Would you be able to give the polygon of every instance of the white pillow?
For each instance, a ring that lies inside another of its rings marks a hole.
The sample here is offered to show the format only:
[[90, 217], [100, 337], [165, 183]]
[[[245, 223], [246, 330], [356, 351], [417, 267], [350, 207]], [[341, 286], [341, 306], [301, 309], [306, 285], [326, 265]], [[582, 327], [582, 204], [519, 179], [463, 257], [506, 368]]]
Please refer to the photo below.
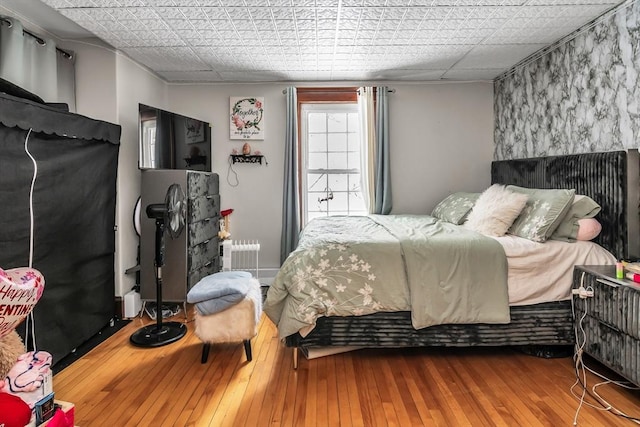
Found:
[[507, 190], [504, 185], [494, 184], [483, 192], [479, 197], [468, 216], [465, 227], [486, 235], [499, 237], [505, 235], [509, 228], [524, 208], [529, 197], [525, 194], [517, 193]]

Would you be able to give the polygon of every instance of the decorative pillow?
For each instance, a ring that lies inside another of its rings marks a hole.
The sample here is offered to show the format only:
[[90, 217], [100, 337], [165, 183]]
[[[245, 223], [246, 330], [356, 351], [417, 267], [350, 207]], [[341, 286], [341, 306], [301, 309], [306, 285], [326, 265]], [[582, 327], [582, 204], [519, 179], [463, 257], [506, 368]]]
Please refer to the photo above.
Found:
[[483, 192], [478, 198], [468, 217], [467, 221], [464, 223], [465, 227], [469, 228], [483, 234], [491, 236], [503, 236], [520, 213], [525, 206], [528, 198], [526, 194], [520, 194], [509, 191], [504, 185], [494, 184]]
[[577, 221], [579, 225], [577, 234], [576, 239], [579, 240], [587, 241], [591, 240], [595, 238], [600, 234], [602, 227], [599, 221], [594, 218], [584, 218]]
[[431, 214], [433, 217], [458, 225], [462, 224], [473, 207], [480, 194], [478, 193], [470, 193], [458, 192], [449, 195], [435, 207]]
[[589, 197], [582, 195], [576, 195], [573, 203], [565, 216], [550, 238], [554, 240], [558, 240], [571, 242], [576, 241], [579, 229], [579, 225], [578, 221], [582, 219], [595, 217], [600, 212], [601, 208], [599, 204]]
[[555, 230], [566, 215], [574, 199], [575, 194], [575, 190], [559, 189], [532, 189], [509, 185], [506, 189], [519, 193], [528, 195], [528, 202], [520, 215], [509, 229], [509, 233], [521, 237], [537, 242], [545, 242]]

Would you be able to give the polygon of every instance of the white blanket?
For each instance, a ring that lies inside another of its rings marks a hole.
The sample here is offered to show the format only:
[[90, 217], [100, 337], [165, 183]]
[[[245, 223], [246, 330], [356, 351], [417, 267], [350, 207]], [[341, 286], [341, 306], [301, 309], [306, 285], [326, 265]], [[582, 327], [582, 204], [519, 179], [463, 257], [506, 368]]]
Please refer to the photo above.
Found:
[[508, 259], [508, 277], [509, 305], [525, 305], [570, 299], [573, 273], [573, 266], [578, 265], [604, 265], [615, 264], [616, 258], [606, 250], [597, 244], [589, 241], [579, 241], [571, 243], [552, 240], [543, 243], [539, 243], [512, 235], [508, 235], [501, 237], [495, 237], [503, 246]]

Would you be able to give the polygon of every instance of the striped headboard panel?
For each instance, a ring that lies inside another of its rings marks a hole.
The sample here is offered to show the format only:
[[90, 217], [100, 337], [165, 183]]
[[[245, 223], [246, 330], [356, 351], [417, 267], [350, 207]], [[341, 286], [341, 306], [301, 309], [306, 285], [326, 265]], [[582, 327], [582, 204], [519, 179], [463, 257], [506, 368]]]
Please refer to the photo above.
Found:
[[556, 188], [575, 189], [577, 194], [583, 194], [589, 196], [601, 205], [602, 209], [596, 218], [602, 223], [602, 231], [595, 241], [610, 251], [619, 259], [640, 258], [640, 158], [637, 150], [596, 153], [591, 153], [496, 161], [492, 162], [491, 171], [492, 183], [510, 184], [531, 188]]

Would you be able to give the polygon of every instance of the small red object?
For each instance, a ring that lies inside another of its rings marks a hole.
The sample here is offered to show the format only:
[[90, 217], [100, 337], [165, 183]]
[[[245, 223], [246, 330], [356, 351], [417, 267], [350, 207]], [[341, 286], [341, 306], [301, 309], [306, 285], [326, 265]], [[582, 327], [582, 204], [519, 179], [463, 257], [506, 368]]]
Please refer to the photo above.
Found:
[[224, 217], [230, 214], [235, 210], [232, 209], [221, 210], [221, 215]]
[[633, 273], [629, 272], [627, 272], [626, 275], [627, 279], [634, 281], [632, 282], [640, 283], [640, 274]]
[[24, 402], [21, 398], [11, 394], [0, 392], [0, 425], [7, 427], [23, 427], [28, 424], [31, 418], [31, 410], [28, 404]]

